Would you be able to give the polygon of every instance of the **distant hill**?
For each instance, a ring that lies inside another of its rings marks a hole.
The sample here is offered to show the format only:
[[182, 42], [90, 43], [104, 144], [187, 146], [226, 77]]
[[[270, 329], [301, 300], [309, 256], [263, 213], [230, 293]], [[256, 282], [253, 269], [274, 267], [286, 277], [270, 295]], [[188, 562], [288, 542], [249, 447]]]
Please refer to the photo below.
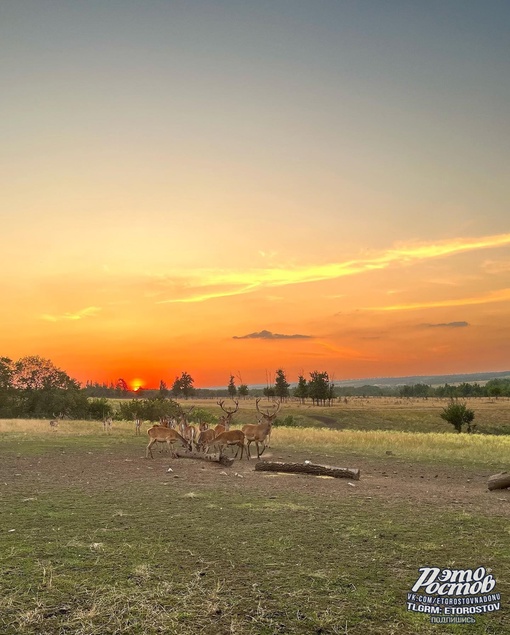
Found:
[[424, 384], [435, 386], [447, 384], [474, 383], [484, 383], [492, 379], [501, 378], [510, 378], [510, 371], [503, 371], [499, 372], [487, 372], [463, 374], [410, 376], [400, 377], [384, 377], [334, 381], [335, 385], [340, 386], [346, 386], [359, 387], [365, 385], [390, 386]]
[[[440, 375], [407, 376], [401, 377], [387, 377], [365, 378], [345, 380], [334, 380], [333, 383], [339, 387], [359, 387], [367, 385], [385, 387], [421, 384], [425, 384], [433, 386], [438, 386], [446, 384], [475, 383], [484, 383], [492, 379], [501, 378], [510, 378], [510, 371], [503, 371], [499, 372], [484, 372], [464, 374]], [[256, 385], [250, 385], [249, 388], [256, 389], [262, 389], [266, 387], [266, 384], [258, 384]], [[291, 383], [291, 387], [295, 387], [298, 383]]]

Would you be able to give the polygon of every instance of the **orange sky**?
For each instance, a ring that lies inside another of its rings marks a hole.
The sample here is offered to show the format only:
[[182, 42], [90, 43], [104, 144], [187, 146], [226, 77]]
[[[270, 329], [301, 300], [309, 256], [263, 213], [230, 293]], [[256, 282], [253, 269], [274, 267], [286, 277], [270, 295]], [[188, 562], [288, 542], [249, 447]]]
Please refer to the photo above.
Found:
[[402, 13], [397, 3], [359, 7], [332, 4], [290, 12], [289, 7], [239, 2], [178, 4], [142, 3], [70, 5], [56, 1], [50, 8], [29, 1], [7, 7], [0, 28], [0, 69], [10, 89], [2, 101], [1, 233], [2, 297], [0, 308], [0, 354], [16, 359], [28, 354], [45, 356], [79, 380], [144, 382], [148, 388], [188, 371], [198, 386], [227, 385], [230, 374], [246, 383], [262, 383], [281, 366], [293, 382], [300, 373], [326, 369], [335, 379], [506, 370], [510, 368], [510, 216], [508, 212], [510, 85], [504, 54], [509, 13], [487, 14], [482, 7], [454, 15], [442, 8], [424, 12], [417, 6]]

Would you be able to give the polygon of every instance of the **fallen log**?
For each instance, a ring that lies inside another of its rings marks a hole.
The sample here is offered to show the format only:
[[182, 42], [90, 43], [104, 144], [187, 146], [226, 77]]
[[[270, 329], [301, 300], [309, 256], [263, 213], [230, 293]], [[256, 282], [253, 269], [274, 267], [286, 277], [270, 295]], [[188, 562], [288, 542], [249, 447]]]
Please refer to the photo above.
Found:
[[255, 466], [255, 471], [266, 471], [290, 473], [305, 473], [323, 476], [330, 476], [338, 478], [348, 478], [354, 480], [359, 480], [360, 476], [360, 470], [353, 468], [345, 468], [311, 463], [307, 462], [303, 463], [292, 463], [269, 461], [258, 461]]
[[234, 461], [234, 458], [225, 456], [221, 456], [218, 454], [210, 454], [202, 453], [194, 451], [183, 451], [175, 453], [178, 458], [186, 458], [195, 459], [218, 463], [226, 467], [231, 467]]
[[500, 489], [504, 489], [510, 487], [510, 473], [506, 471], [492, 476], [488, 480], [488, 489], [491, 490]]

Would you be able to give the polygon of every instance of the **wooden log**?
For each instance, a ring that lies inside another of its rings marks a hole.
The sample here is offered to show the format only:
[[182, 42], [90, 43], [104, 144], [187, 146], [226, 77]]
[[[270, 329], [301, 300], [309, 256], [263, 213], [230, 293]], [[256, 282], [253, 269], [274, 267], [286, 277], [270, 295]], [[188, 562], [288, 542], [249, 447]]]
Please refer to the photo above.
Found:
[[255, 471], [267, 471], [291, 473], [305, 473], [323, 476], [330, 476], [338, 478], [348, 478], [354, 480], [359, 480], [360, 476], [360, 470], [353, 468], [346, 468], [310, 463], [291, 463], [271, 461], [258, 461], [255, 466]]
[[231, 467], [234, 461], [234, 458], [225, 456], [226, 455], [221, 456], [218, 454], [210, 454], [202, 453], [194, 451], [180, 451], [175, 453], [178, 458], [186, 458], [195, 459], [218, 463], [226, 467]]
[[504, 489], [510, 487], [510, 473], [506, 471], [492, 476], [488, 480], [488, 489], [491, 490], [500, 489]]

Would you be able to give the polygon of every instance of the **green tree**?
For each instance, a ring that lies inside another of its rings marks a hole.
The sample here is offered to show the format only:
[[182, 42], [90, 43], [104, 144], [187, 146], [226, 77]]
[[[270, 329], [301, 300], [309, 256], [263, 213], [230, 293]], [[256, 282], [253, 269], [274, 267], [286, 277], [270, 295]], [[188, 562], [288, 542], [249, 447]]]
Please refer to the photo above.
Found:
[[308, 387], [307, 382], [303, 375], [298, 376], [298, 384], [294, 391], [294, 396], [300, 399], [302, 404], [304, 404], [306, 399], [308, 396]]
[[235, 385], [234, 375], [230, 375], [230, 378], [229, 383], [227, 389], [229, 397], [232, 399], [237, 395], [237, 389]]
[[[12, 373], [10, 377], [12, 392], [10, 403], [8, 404], [13, 416], [51, 417], [63, 414], [73, 417], [88, 417], [88, 403], [85, 391], [81, 390], [79, 382], [57, 367], [50, 360], [36, 356], [27, 356], [19, 360], [12, 365]], [[1, 412], [5, 415], [6, 410], [3, 406]]]
[[8, 418], [17, 416], [17, 412], [19, 405], [15, 389], [14, 389], [12, 384], [13, 368], [13, 364], [12, 360], [6, 357], [0, 357], [0, 417]]
[[90, 418], [101, 421], [102, 420], [113, 415], [113, 408], [106, 398], [102, 397], [104, 398], [91, 399], [88, 404], [89, 414]]
[[288, 398], [290, 385], [287, 381], [285, 373], [283, 369], [276, 370], [275, 383], [275, 396], [284, 401]]
[[13, 364], [11, 359], [4, 357], [0, 357], [0, 391], [5, 391], [12, 387]]
[[268, 386], [263, 389], [263, 395], [267, 397], [268, 398], [275, 397], [275, 388], [270, 386]]
[[475, 415], [474, 411], [467, 408], [466, 403], [460, 403], [456, 400], [452, 399], [447, 407], [445, 407], [440, 415], [442, 419], [453, 425], [456, 430], [461, 434], [463, 425], [466, 424], [468, 433], [472, 432], [475, 427], [471, 425]]
[[308, 383], [308, 394], [315, 405], [324, 405], [331, 397], [329, 378], [328, 372], [313, 371], [315, 372], [310, 373], [310, 379]]
[[185, 371], [182, 372], [180, 377], [176, 377], [176, 378], [172, 387], [172, 394], [177, 397], [181, 396], [187, 399], [193, 395], [195, 389], [193, 388], [194, 381], [190, 374]]
[[55, 366], [51, 360], [35, 356], [27, 356], [17, 361], [14, 365], [12, 376], [12, 384], [16, 389], [23, 390], [62, 389], [80, 389], [80, 383], [73, 379], [63, 371]]
[[238, 388], [238, 395], [243, 398], [247, 397], [249, 393], [249, 389], [247, 385], [245, 384], [241, 384]]
[[164, 399], [168, 397], [170, 393], [167, 386], [166, 381], [165, 383], [162, 379], [160, 382], [159, 393], [159, 397]]

